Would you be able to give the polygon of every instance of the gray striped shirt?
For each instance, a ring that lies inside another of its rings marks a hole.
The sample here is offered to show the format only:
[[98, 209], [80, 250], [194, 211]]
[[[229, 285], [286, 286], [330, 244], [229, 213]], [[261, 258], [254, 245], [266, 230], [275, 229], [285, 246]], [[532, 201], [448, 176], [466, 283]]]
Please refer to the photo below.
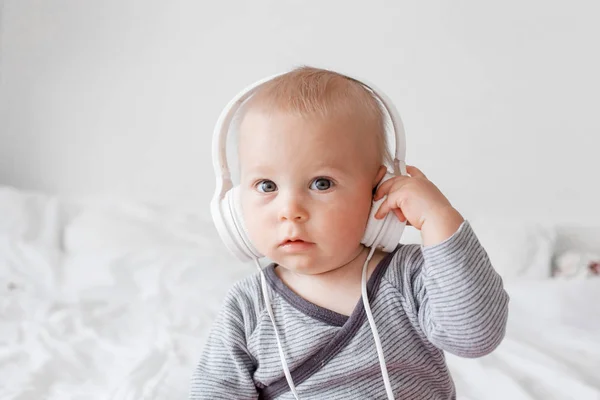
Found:
[[[396, 399], [452, 399], [456, 397], [454, 385], [445, 362], [444, 351], [464, 357], [478, 357], [486, 355], [496, 348], [504, 337], [509, 301], [500, 277], [494, 270], [481, 244], [466, 220], [454, 235], [443, 242], [432, 246], [400, 245], [377, 265], [369, 279], [367, 287], [368, 296], [383, 348], [390, 380]], [[361, 299], [349, 317], [310, 303], [289, 289], [274, 272], [274, 265], [269, 265], [265, 270], [276, 323], [293, 380], [301, 399], [384, 399], [386, 394], [373, 337]], [[235, 284], [228, 294], [212, 329], [191, 382], [190, 399], [294, 399], [282, 370], [274, 331], [261, 292], [259, 272]]]

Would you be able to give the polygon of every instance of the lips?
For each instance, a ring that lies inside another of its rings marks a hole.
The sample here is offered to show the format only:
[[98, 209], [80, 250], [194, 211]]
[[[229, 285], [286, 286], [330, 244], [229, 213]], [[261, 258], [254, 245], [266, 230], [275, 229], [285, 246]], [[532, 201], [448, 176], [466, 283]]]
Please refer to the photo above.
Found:
[[298, 238], [285, 238], [278, 246], [285, 251], [290, 252], [300, 252], [305, 251], [311, 248], [314, 244], [314, 243], [306, 241], [302, 239]]
[[298, 238], [285, 238], [280, 244], [280, 246], [297, 243], [310, 243]]

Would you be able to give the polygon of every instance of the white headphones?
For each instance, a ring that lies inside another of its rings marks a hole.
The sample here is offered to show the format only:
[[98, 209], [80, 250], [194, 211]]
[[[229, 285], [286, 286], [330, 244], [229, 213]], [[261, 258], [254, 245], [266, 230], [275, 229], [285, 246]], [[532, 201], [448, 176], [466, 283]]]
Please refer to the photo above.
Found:
[[[243, 90], [230, 101], [221, 113], [214, 130], [213, 139], [213, 165], [216, 177], [216, 189], [211, 204], [211, 212], [216, 227], [227, 248], [238, 258], [242, 261], [249, 261], [263, 257], [250, 241], [243, 219], [240, 201], [240, 193], [239, 186], [234, 187], [232, 182], [226, 154], [226, 139], [234, 116], [244, 102], [263, 84], [283, 74], [277, 74], [254, 83]], [[376, 242], [380, 249], [386, 252], [392, 252], [398, 245], [406, 224], [400, 221], [392, 212], [382, 219], [375, 219], [374, 215], [385, 198], [372, 203], [370, 214], [364, 235], [361, 243], [370, 248]], [[377, 99], [383, 104], [391, 120], [394, 132], [395, 146], [394, 171], [386, 173], [380, 184], [397, 175], [407, 175], [405, 161], [405, 154], [406, 148], [404, 127], [399, 114], [388, 97], [373, 85], [357, 79], [346, 77], [359, 83], [374, 94]]]

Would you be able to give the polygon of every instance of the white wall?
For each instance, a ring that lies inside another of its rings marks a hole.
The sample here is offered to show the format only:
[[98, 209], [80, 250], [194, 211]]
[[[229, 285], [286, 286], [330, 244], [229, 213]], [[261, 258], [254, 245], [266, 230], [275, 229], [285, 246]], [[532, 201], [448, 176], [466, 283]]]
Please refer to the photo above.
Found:
[[599, 221], [600, 122], [598, 116], [600, 101], [599, 3], [591, 0], [559, 1], [543, 0], [394, 2], [390, 1], [183, 1], [4, 0], [0, 61], [0, 184], [55, 193], [127, 197], [198, 210], [207, 215], [213, 184], [210, 144], [213, 125], [222, 107], [237, 91], [258, 78], [302, 64], [327, 67], [369, 78], [394, 98], [407, 126], [408, 161], [422, 168], [465, 215], [480, 213], [586, 222]]

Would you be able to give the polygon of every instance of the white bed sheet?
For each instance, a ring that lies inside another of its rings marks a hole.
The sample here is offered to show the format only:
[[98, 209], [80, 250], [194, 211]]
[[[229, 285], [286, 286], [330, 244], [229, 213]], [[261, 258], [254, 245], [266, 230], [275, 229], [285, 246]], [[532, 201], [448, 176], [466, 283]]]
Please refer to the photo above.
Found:
[[515, 282], [505, 285], [510, 295], [509, 318], [505, 339], [494, 353], [479, 359], [462, 359], [448, 354], [448, 362], [457, 386], [459, 399], [509, 399], [514, 400], [545, 399], [600, 399], [600, 279], [591, 279], [586, 281], [565, 281]]
[[[252, 267], [241, 265], [226, 254], [209, 222], [182, 229], [184, 218], [157, 219], [148, 209], [135, 209], [136, 224], [119, 226], [120, 236], [106, 228], [110, 217], [100, 212], [82, 224], [65, 222], [51, 214], [61, 213], [56, 203], [29, 199], [25, 211], [18, 215], [0, 190], [0, 218], [11, 223], [0, 223], [0, 399], [28, 400], [33, 399], [185, 399], [187, 395], [189, 378], [225, 293], [234, 281], [254, 272]], [[559, 399], [600, 400], [600, 279], [585, 281], [562, 281], [514, 282], [506, 285], [511, 298], [507, 338], [493, 354], [479, 359], [461, 359], [448, 354], [448, 361], [457, 386], [459, 399]], [[150, 238], [135, 240], [136, 229], [150, 234]]]

